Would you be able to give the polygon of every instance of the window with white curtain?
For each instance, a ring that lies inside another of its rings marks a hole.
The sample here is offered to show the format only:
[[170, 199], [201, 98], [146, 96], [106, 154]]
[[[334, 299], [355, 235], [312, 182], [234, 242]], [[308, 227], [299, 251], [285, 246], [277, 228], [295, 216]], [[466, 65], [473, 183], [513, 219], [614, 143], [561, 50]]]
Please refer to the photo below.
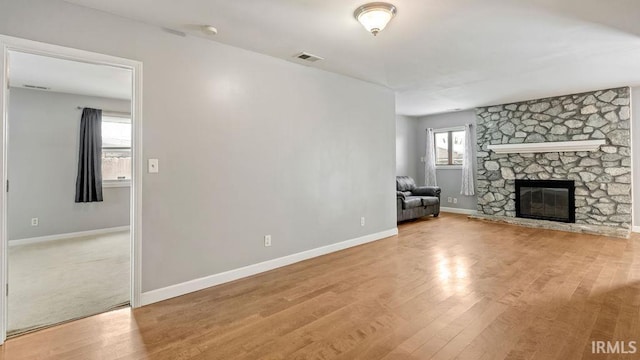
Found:
[[461, 166], [463, 162], [464, 150], [464, 141], [465, 137], [464, 128], [454, 128], [450, 129], [446, 129], [434, 130], [435, 141], [436, 167], [457, 166]]

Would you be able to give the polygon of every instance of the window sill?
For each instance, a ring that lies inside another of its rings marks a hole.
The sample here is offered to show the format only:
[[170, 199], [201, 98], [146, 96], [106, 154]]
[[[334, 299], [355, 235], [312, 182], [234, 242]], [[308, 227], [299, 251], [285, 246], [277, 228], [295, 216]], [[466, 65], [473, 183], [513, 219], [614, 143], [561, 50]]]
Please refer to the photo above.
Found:
[[460, 170], [462, 169], [462, 165], [438, 165], [437, 167], [436, 165], [436, 170]]
[[108, 181], [103, 181], [103, 185], [102, 183], [103, 188], [113, 188], [126, 187], [130, 187], [131, 185], [131, 180], [106, 180]]

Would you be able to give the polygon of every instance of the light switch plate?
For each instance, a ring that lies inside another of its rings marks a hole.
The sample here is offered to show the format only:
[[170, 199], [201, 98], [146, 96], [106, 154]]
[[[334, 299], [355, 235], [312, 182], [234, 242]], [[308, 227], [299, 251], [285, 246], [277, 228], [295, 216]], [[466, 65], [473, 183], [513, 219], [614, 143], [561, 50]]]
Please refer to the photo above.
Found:
[[148, 159], [148, 172], [151, 173], [158, 173], [159, 171], [159, 164], [158, 159]]

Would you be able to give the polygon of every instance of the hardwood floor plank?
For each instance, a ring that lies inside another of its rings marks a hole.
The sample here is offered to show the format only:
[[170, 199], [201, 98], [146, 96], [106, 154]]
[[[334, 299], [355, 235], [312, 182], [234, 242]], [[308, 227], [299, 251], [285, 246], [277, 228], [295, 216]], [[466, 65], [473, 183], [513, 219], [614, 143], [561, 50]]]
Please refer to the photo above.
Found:
[[400, 225], [398, 236], [349, 249], [134, 310], [124, 309], [87, 318], [9, 340], [0, 349], [0, 359], [234, 359], [251, 360], [262, 359], [402, 360], [449, 359], [476, 360], [501, 359], [633, 359], [634, 355], [591, 354], [591, 341], [640, 341], [640, 237], [635, 234], [628, 240], [527, 228], [470, 220], [462, 215], [443, 214], [438, 218], [428, 218]]

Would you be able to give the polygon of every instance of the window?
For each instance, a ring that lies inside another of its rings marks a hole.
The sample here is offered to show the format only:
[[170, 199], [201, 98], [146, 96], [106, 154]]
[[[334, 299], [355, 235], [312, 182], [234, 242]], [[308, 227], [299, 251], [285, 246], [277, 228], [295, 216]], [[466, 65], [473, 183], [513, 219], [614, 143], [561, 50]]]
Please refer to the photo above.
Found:
[[103, 115], [102, 120], [102, 171], [103, 181], [105, 185], [125, 186], [130, 184], [132, 169], [131, 137], [132, 131], [130, 118], [119, 117]]
[[435, 143], [436, 166], [457, 166], [462, 165], [463, 161], [464, 147], [464, 129], [446, 129], [434, 131]]

